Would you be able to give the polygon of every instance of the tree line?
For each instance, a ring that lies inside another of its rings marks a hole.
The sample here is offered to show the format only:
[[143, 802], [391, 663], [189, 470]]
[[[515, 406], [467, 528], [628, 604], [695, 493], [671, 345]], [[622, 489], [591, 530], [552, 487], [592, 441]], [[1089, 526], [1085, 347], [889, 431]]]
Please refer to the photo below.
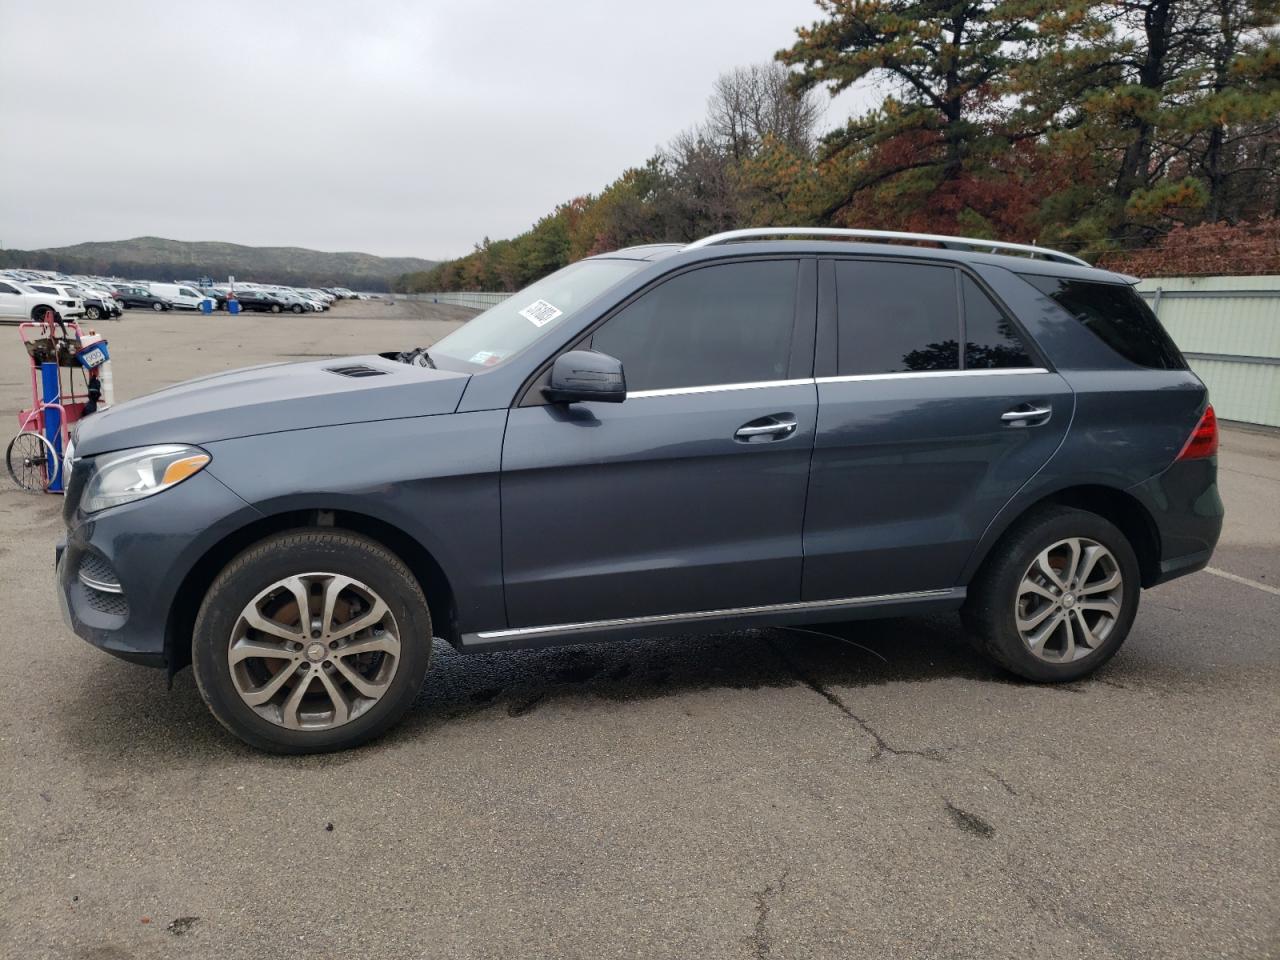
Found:
[[[769, 63], [740, 68], [720, 77], [710, 95], [706, 119], [595, 194], [569, 199], [514, 239], [480, 242], [471, 254], [398, 279], [401, 290], [514, 290], [583, 256], [644, 242], [685, 242], [725, 229], [757, 225], [850, 226], [960, 234], [1050, 245], [1120, 269], [1131, 263], [1195, 266], [1198, 243], [1217, 255], [1243, 237], [1241, 272], [1280, 271], [1280, 0], [816, 0], [821, 19], [806, 27]], [[879, 103], [833, 129], [818, 131], [824, 93], [833, 96], [858, 84], [884, 92]]]

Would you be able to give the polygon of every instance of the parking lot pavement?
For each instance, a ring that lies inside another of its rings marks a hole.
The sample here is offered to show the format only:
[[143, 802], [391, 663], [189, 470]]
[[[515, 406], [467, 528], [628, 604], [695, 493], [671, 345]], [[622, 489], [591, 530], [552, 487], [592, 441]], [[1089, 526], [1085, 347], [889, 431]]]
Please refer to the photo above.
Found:
[[[1054, 688], [1014, 681], [968, 651], [953, 617], [466, 656], [441, 647], [409, 721], [375, 745], [348, 754], [290, 760], [255, 754], [230, 738], [204, 710], [188, 670], [166, 691], [162, 675], [102, 656], [62, 628], [50, 584], [58, 499], [0, 492], [0, 658], [0, 955], [7, 957], [574, 957], [785, 958], [824, 957], [1267, 957], [1280, 951], [1280, 748], [1280, 595], [1259, 587], [1280, 587], [1280, 436], [1227, 429], [1219, 464], [1228, 522], [1216, 569], [1149, 591], [1125, 649], [1094, 679]], [[404, 305], [356, 317], [206, 321], [195, 333], [180, 317], [131, 318], [108, 329], [122, 393], [272, 357], [392, 349], [433, 339], [463, 312]], [[24, 366], [15, 341], [0, 357], [0, 398], [17, 410]]]

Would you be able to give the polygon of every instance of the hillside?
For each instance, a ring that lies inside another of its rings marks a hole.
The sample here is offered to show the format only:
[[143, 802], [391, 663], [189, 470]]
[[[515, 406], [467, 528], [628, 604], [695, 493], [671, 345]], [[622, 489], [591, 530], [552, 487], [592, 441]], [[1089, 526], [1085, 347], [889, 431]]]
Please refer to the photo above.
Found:
[[60, 248], [0, 251], [0, 266], [24, 267], [162, 281], [210, 276], [220, 280], [234, 274], [238, 279], [304, 285], [341, 285], [363, 290], [387, 290], [392, 279], [405, 273], [432, 269], [434, 262], [412, 257], [381, 257], [359, 252], [325, 252], [296, 247], [257, 247], [221, 242], [186, 242], [153, 237], [145, 237], [126, 240], [83, 243]]

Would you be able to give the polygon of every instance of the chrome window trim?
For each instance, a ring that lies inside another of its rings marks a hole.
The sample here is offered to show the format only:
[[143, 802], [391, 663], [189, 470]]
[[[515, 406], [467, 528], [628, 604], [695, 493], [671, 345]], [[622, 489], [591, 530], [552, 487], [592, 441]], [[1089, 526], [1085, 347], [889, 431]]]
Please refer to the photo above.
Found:
[[810, 384], [814, 382], [812, 378], [796, 379], [696, 386], [627, 392], [626, 399], [635, 399], [719, 392]]
[[1025, 374], [1045, 374], [1050, 372], [1047, 368], [1039, 367], [1008, 368], [928, 371], [904, 371], [876, 374], [865, 374], [726, 384], [717, 384], [627, 392], [626, 399], [637, 399], [674, 396], [812, 384], [884, 380], [900, 378], [927, 378], [969, 376], [987, 376]]
[[875, 381], [904, 378], [939, 378], [1007, 375], [1022, 374], [1026, 375], [1050, 373], [1044, 367], [1026, 367], [1021, 368], [970, 369], [964, 370], [920, 371], [903, 371], [886, 373], [833, 376], [816, 378], [817, 383], [829, 383]]
[[959, 596], [956, 589], [944, 588], [891, 594], [812, 601], [806, 601], [647, 616], [620, 618], [562, 624], [483, 631], [474, 635], [477, 640], [488, 641], [615, 628], [655, 625], [740, 616], [817, 610], [846, 606], [855, 607], [888, 602], [946, 598]]

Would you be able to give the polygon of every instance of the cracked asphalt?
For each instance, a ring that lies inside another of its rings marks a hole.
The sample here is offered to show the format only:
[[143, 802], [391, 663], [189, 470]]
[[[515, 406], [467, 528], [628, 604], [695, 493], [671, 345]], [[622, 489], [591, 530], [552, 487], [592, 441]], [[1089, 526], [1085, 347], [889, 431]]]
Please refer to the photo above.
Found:
[[[51, 589], [52, 548], [60, 527], [58, 499], [0, 491], [0, 657], [0, 956], [7, 958], [309, 957], [1036, 958], [1243, 958], [1280, 956], [1280, 684], [1280, 593], [1280, 536], [1280, 434], [1226, 429], [1219, 467], [1229, 521], [1213, 568], [1252, 583], [1204, 572], [1148, 592], [1125, 649], [1092, 680], [1046, 688], [1015, 681], [969, 651], [952, 616], [466, 656], [438, 644], [426, 686], [405, 724], [373, 746], [341, 755], [295, 759], [257, 755], [231, 739], [205, 711], [188, 670], [166, 691], [163, 675], [105, 657], [64, 630]], [[393, 349], [435, 339], [467, 312], [424, 305], [361, 304], [321, 318], [229, 320], [138, 314], [107, 326], [122, 397], [206, 372], [274, 358]], [[13, 411], [23, 399], [25, 368], [14, 331], [0, 358], [0, 400]]]

